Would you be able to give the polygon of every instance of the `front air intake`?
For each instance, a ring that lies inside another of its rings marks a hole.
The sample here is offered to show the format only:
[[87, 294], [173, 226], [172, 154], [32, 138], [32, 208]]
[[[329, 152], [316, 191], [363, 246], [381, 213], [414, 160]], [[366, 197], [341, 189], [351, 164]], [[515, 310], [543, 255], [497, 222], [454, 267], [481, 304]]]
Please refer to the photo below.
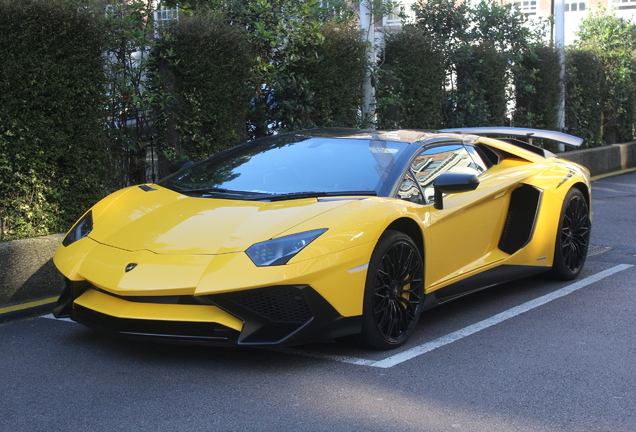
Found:
[[300, 290], [296, 287], [292, 286], [275, 286], [260, 289], [241, 291], [222, 294], [218, 296], [236, 305], [262, 317], [272, 322], [281, 323], [303, 323], [309, 320], [312, 316], [311, 310]]

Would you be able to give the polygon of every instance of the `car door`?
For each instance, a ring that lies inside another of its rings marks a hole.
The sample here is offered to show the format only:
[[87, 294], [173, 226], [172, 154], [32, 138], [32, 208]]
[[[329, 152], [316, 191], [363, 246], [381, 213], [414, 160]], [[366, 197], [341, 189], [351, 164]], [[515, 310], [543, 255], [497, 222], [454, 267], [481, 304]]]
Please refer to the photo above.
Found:
[[[405, 177], [398, 192], [399, 197], [422, 205], [422, 219], [426, 233], [425, 267], [426, 271], [426, 286], [432, 289], [445, 285], [504, 257], [497, 248], [498, 239], [505, 219], [507, 188], [511, 187], [509, 182], [499, 182], [484, 175], [488, 167], [471, 146], [465, 146], [459, 142], [448, 142], [432, 147], [425, 147], [411, 162], [409, 172]], [[434, 180], [443, 173], [466, 173], [478, 175], [481, 182], [477, 190], [444, 196], [443, 210], [434, 208], [435, 197], [434, 188]]]

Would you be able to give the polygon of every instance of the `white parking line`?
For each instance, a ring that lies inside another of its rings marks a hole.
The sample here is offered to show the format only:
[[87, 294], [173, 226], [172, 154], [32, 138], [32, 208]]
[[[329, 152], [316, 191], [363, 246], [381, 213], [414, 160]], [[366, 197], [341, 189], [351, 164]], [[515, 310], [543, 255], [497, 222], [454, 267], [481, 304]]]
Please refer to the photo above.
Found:
[[49, 319], [65, 321], [70, 322], [75, 322], [68, 318], [57, 318], [52, 314], [47, 314], [49, 315], [44, 315], [40, 318], [45, 318]]
[[347, 363], [382, 368], [389, 368], [459, 340], [509, 319], [579, 290], [601, 280], [633, 266], [631, 265], [621, 264], [588, 277], [551, 293], [527, 302], [474, 324], [437, 339], [412, 348], [381, 360], [368, 360], [351, 357], [336, 356], [292, 348], [283, 348], [275, 350], [315, 358], [320, 358]]
[[[372, 360], [346, 356], [341, 356], [289, 347], [276, 347], [266, 348], [272, 351], [328, 360], [344, 363], [381, 368], [389, 368], [464, 338], [473, 334], [543, 305], [559, 298], [563, 297], [626, 269], [633, 267], [633, 265], [621, 264], [587, 277], [579, 281], [551, 293], [527, 302], [464, 328], [434, 340], [396, 354], [381, 360]], [[56, 319], [53, 314], [43, 316], [43, 318]], [[74, 322], [66, 317], [60, 320]]]

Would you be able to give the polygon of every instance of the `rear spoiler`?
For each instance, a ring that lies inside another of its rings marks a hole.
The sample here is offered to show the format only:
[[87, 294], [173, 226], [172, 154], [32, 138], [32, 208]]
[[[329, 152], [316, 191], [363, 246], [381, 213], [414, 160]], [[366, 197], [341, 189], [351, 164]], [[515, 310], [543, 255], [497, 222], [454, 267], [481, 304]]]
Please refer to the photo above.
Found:
[[583, 139], [570, 135], [561, 132], [527, 128], [503, 127], [470, 127], [468, 128], [461, 128], [443, 129], [439, 132], [458, 133], [480, 135], [500, 135], [520, 137], [545, 139], [569, 146], [578, 147], [583, 143]]

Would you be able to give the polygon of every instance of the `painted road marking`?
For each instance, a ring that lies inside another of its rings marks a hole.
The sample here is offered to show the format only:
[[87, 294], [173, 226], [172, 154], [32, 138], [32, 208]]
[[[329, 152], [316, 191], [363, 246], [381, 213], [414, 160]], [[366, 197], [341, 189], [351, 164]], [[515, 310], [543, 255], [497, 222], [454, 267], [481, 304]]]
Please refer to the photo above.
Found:
[[[587, 277], [579, 281], [555, 291], [502, 312], [491, 317], [441, 337], [437, 339], [409, 349], [381, 360], [372, 360], [346, 356], [341, 356], [289, 347], [279, 347], [265, 348], [272, 351], [357, 365], [381, 368], [390, 368], [439, 348], [457, 341], [519, 315], [555, 300], [561, 298], [617, 273], [632, 267], [634, 265], [622, 264]], [[43, 318], [56, 319], [53, 314], [43, 316]], [[74, 322], [66, 317], [60, 320]]]
[[439, 338], [391, 356], [381, 360], [369, 360], [351, 357], [337, 356], [291, 348], [273, 348], [277, 351], [316, 358], [320, 358], [347, 363], [382, 368], [390, 368], [406, 361], [462, 339], [473, 334], [543, 305], [559, 298], [563, 297], [633, 266], [634, 265], [621, 264], [588, 277], [551, 293], [519, 305], [474, 324]]
[[52, 314], [47, 314], [49, 315], [44, 315], [40, 318], [44, 318], [51, 319], [60, 321], [75, 322], [69, 318], [57, 318]]
[[7, 313], [19, 311], [44, 305], [48, 304], [52, 304], [57, 301], [58, 297], [53, 297], [41, 300], [29, 302], [7, 307], [0, 308], [0, 315]]

